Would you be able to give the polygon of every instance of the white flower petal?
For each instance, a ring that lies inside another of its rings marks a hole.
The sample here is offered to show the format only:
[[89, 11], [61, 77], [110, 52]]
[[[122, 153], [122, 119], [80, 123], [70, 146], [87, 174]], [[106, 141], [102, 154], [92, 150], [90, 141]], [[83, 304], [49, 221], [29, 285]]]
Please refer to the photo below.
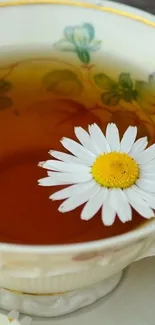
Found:
[[85, 148], [80, 144], [73, 140], [68, 138], [64, 138], [60, 141], [64, 147], [65, 148], [80, 159], [85, 160], [92, 163], [92, 165], [96, 157], [91, 151]]
[[149, 166], [145, 165], [147, 166], [143, 165], [145, 167], [141, 167], [140, 165], [140, 174], [143, 175], [151, 174], [155, 174], [155, 164], [150, 165], [152, 164], [149, 165], [151, 166], [147, 165]]
[[96, 182], [93, 179], [89, 181], [88, 182], [76, 184], [68, 187], [57, 192], [56, 192], [50, 196], [50, 199], [55, 200], [60, 200], [68, 198], [79, 194], [92, 187]]
[[85, 147], [90, 150], [91, 150], [91, 140], [90, 136], [87, 131], [86, 131], [81, 127], [75, 127], [74, 130], [76, 136], [80, 143]]
[[88, 127], [90, 135], [91, 141], [91, 146], [93, 147], [93, 151], [94, 151], [96, 155], [99, 155], [103, 153], [103, 152], [98, 143], [95, 141], [96, 137], [96, 132], [93, 124], [91, 125], [88, 126]]
[[151, 160], [155, 159], [155, 144], [153, 144], [137, 156], [136, 161], [140, 164], [144, 164], [148, 162], [151, 162]]
[[89, 125], [88, 127], [91, 139], [92, 145], [94, 149], [94, 152], [98, 155], [99, 155], [103, 154], [103, 150], [102, 145], [100, 147], [100, 142], [98, 142], [96, 135], [97, 137], [97, 132], [99, 131], [96, 131], [97, 127], [96, 129], [96, 124], [91, 124], [93, 125]]
[[116, 211], [113, 208], [110, 203], [110, 191], [112, 190], [108, 190], [107, 196], [102, 207], [102, 221], [105, 226], [110, 226], [114, 223], [116, 215]]
[[128, 153], [134, 158], [136, 158], [138, 154], [145, 150], [148, 144], [148, 142], [147, 137], [145, 137], [138, 139], [133, 145], [131, 151]]
[[10, 323], [8, 317], [2, 314], [0, 314], [0, 324], [3, 325], [10, 325]]
[[120, 148], [120, 152], [128, 153], [131, 150], [136, 138], [137, 134], [137, 127], [135, 127], [129, 126], [125, 133], [124, 133], [123, 137], [121, 141]]
[[115, 151], [119, 152], [120, 148], [120, 139], [119, 132], [117, 126], [113, 123], [109, 123], [106, 129], [106, 137], [108, 142], [110, 146], [111, 151]]
[[131, 187], [134, 191], [138, 192], [138, 193], [144, 200], [148, 198], [149, 199], [151, 200], [152, 198], [152, 200], [155, 199], [155, 194], [148, 192], [140, 188], [136, 185], [134, 185]]
[[155, 182], [150, 180], [140, 179], [136, 181], [137, 186], [138, 186], [142, 189], [146, 190], [146, 191], [155, 193]]
[[80, 164], [67, 163], [55, 160], [48, 160], [44, 162], [40, 162], [38, 165], [43, 168], [50, 170], [63, 172], [74, 173], [82, 173], [87, 172], [88, 174], [91, 170], [91, 168], [87, 166]]
[[[92, 135], [93, 137], [93, 141], [100, 147], [101, 153], [105, 153], [110, 152], [110, 147], [108, 142], [105, 136], [102, 131], [97, 124], [94, 123], [93, 126], [93, 128], [89, 126], [89, 131]], [[92, 132], [92, 128], [93, 130], [93, 135]]]
[[130, 206], [126, 197], [123, 191], [123, 190], [119, 189], [114, 189], [111, 191], [110, 202], [111, 205], [116, 212], [121, 222], [124, 223], [132, 220], [132, 213], [131, 206]]
[[80, 142], [83, 146], [91, 151], [96, 155], [97, 154], [98, 156], [99, 152], [100, 154], [98, 146], [94, 143], [91, 137], [83, 128], [79, 127], [75, 127], [74, 129], [76, 137], [77, 137]]
[[[139, 163], [140, 169], [145, 170], [146, 169], [150, 169], [154, 167], [155, 169], [155, 159], [152, 160], [146, 163], [141, 163], [143, 164]], [[154, 170], [153, 168], [152, 170]]]
[[86, 165], [90, 166], [93, 164], [90, 162], [88, 162], [80, 159], [72, 155], [57, 151], [51, 150], [50, 149], [49, 153], [51, 156], [55, 158], [64, 162], [70, 163], [81, 164], [88, 164]]
[[154, 212], [153, 211], [149, 206], [134, 189], [133, 187], [132, 187], [125, 190], [124, 191], [124, 192], [127, 197], [129, 202], [134, 209], [143, 217], [149, 219], [153, 217], [154, 216]]
[[151, 198], [151, 200], [147, 198], [148, 199], [145, 199], [146, 202], [151, 209], [155, 210], [155, 199], [152, 200]]
[[153, 173], [145, 172], [141, 170], [140, 172], [140, 176], [139, 179], [146, 181], [150, 181], [155, 182], [155, 173]]
[[137, 185], [133, 185], [133, 187], [132, 187], [134, 190], [135, 191], [140, 195], [142, 199], [148, 203], [149, 207], [152, 207], [150, 208], [155, 209], [155, 194], [147, 192], [144, 190], [140, 189]]
[[103, 188], [101, 187], [98, 193], [89, 200], [85, 205], [82, 211], [81, 215], [81, 219], [84, 220], [90, 220], [99, 210], [103, 204], [107, 194], [107, 188]]
[[58, 211], [63, 213], [71, 211], [78, 207], [87, 201], [93, 196], [97, 194], [97, 193], [100, 189], [100, 187], [97, 183], [93, 183], [95, 184], [90, 188], [88, 189], [84, 192], [76, 196], [74, 196], [66, 200], [59, 206]]
[[48, 176], [50, 177], [43, 178], [39, 180], [38, 179], [39, 185], [44, 186], [52, 186], [69, 184], [80, 183], [86, 182], [92, 179], [92, 177], [91, 173], [85, 173], [77, 174], [79, 173], [74, 174], [70, 173], [50, 172], [48, 172]]

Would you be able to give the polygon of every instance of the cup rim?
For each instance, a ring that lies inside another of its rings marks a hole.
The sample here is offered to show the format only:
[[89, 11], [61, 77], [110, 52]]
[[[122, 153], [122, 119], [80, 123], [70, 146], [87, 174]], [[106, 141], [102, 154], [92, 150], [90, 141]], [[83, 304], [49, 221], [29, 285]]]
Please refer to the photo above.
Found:
[[[155, 232], [155, 218], [146, 223], [142, 226], [127, 233], [113, 237], [104, 239], [85, 242], [75, 244], [55, 245], [28, 245], [5, 243], [0, 243], [0, 251], [4, 252], [40, 254], [48, 254], [52, 253], [53, 255], [60, 254], [67, 254], [93, 251], [101, 249], [106, 249], [113, 248], [117, 246], [117, 248], [132, 243], [142, 240], [149, 235], [153, 235]], [[86, 9], [93, 9], [101, 11], [106, 12], [127, 18], [149, 26], [155, 28], [155, 21], [153, 18], [154, 16], [141, 10], [128, 6], [124, 4], [115, 3], [111, 1], [104, 0], [104, 6], [97, 4], [95, 0], [94, 3], [69, 0], [15, 0], [11, 1], [7, 1], [0, 2], [0, 9], [24, 5], [28, 6], [35, 5], [47, 5], [51, 4], [56, 5], [66, 5], [85, 8]]]
[[81, 1], [71, 0], [28, 0], [30, 1], [24, 0], [8, 0], [10, 1], [6, 1], [0, 2], [0, 9], [10, 7], [21, 6], [42, 5], [66, 5], [75, 7], [79, 7], [87, 9], [92, 9], [101, 11], [120, 16], [133, 20], [135, 20], [146, 25], [150, 26], [155, 28], [155, 24], [154, 15], [151, 14], [144, 11], [125, 4], [116, 3], [110, 0], [111, 1], [104, 0], [104, 5], [100, 4], [99, 1], [95, 0], [89, 0], [92, 2], [86, 2]]
[[44, 255], [49, 254], [56, 255], [65, 254], [69, 254], [83, 252], [87, 252], [99, 250], [104, 249], [104, 250], [109, 249], [113, 249], [117, 247], [117, 249], [128, 245], [132, 242], [133, 243], [143, 240], [149, 235], [155, 234], [155, 219], [153, 218], [152, 220], [148, 221], [141, 226], [127, 233], [104, 239], [96, 240], [88, 242], [84, 242], [72, 244], [56, 245], [28, 245], [18, 244], [4, 243], [0, 243], [0, 251], [3, 252], [21, 253], [42, 254]]

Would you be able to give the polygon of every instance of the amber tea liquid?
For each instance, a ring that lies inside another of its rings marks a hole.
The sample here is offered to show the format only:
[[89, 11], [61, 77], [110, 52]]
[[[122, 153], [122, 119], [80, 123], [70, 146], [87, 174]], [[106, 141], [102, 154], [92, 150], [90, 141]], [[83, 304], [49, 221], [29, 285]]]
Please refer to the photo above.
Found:
[[[122, 135], [129, 125], [138, 125], [138, 136], [148, 135], [148, 130], [143, 122], [139, 120], [133, 112], [124, 112], [121, 107], [114, 111], [109, 106], [108, 110], [97, 104], [91, 107], [79, 95], [74, 97], [71, 95], [60, 96], [45, 88], [42, 82], [44, 76], [53, 69], [67, 69], [62, 64], [47, 60], [37, 59], [32, 60], [17, 60], [13, 65], [11, 60], [5, 67], [1, 65], [0, 72], [0, 87], [4, 86], [0, 93], [0, 204], [1, 213], [0, 234], [0, 242], [41, 245], [54, 244], [62, 244], [86, 242], [118, 235], [130, 231], [144, 223], [144, 219], [134, 211], [132, 221], [122, 224], [117, 217], [113, 226], [109, 227], [105, 227], [101, 220], [101, 215], [100, 211], [93, 219], [87, 222], [80, 219], [81, 207], [71, 212], [63, 214], [57, 211], [61, 201], [54, 202], [49, 200], [49, 196], [60, 189], [60, 187], [38, 187], [37, 180], [46, 176], [46, 171], [37, 166], [38, 162], [50, 159], [48, 152], [50, 149], [63, 151], [60, 140], [63, 136], [75, 139], [74, 132], [74, 126], [80, 126], [86, 129], [89, 124], [96, 122], [104, 131], [108, 122], [112, 121], [116, 123]], [[93, 95], [93, 89], [90, 94]]]

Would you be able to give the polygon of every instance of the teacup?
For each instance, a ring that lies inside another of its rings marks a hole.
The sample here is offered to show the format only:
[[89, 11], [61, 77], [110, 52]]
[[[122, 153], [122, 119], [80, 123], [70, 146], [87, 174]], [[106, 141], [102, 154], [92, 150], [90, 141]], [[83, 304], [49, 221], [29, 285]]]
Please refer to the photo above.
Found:
[[[20, 86], [16, 81], [16, 75], [21, 62], [25, 63], [25, 51], [31, 49], [31, 55], [27, 56], [27, 60], [31, 60], [33, 65], [37, 61], [36, 54], [40, 51], [40, 57], [45, 60], [58, 60], [61, 69], [69, 76], [73, 86], [68, 88], [76, 99], [88, 78], [92, 79], [91, 74], [96, 75], [96, 91], [90, 99], [87, 95], [90, 85], [88, 81], [82, 96], [83, 104], [87, 103], [90, 107], [95, 105], [102, 93], [106, 87], [107, 97], [96, 110], [96, 114], [100, 116], [102, 108], [103, 119], [109, 119], [109, 114], [119, 115], [118, 104], [122, 105], [122, 115], [125, 119], [130, 114], [139, 121], [143, 121], [143, 125], [150, 138], [154, 136], [155, 128], [155, 59], [155, 52], [153, 47], [155, 43], [155, 17], [137, 10], [107, 1], [99, 2], [80, 2], [60, 0], [20, 1], [0, 3], [0, 24], [1, 28], [0, 39], [0, 53], [6, 61], [10, 59], [10, 51], [12, 55], [12, 65], [0, 70], [0, 79], [3, 74], [9, 76], [15, 92]], [[112, 290], [120, 280], [123, 269], [135, 261], [155, 254], [154, 242], [155, 238], [155, 221], [151, 220], [139, 227], [125, 234], [107, 239], [77, 244], [45, 246], [30, 246], [14, 244], [0, 244], [0, 285], [1, 289], [0, 298], [0, 307], [7, 309], [16, 308], [25, 313], [43, 316], [54, 316], [67, 313], [89, 304]], [[124, 87], [120, 93], [113, 94], [99, 77], [104, 72], [111, 81], [119, 82], [120, 74], [124, 79]], [[62, 85], [66, 77], [64, 73], [54, 77], [54, 92], [60, 91], [62, 98], [67, 95], [62, 92]], [[13, 101], [12, 94], [8, 91], [0, 102], [2, 110]], [[13, 57], [19, 46], [18, 62], [14, 62]], [[96, 71], [94, 67], [102, 57], [101, 62]], [[53, 80], [46, 80], [46, 85], [51, 86]], [[69, 75], [70, 66], [74, 69]], [[39, 92], [40, 87], [37, 91], [37, 96], [41, 96]], [[31, 107], [31, 97], [28, 103]], [[83, 51], [83, 42], [86, 46]], [[43, 67], [42, 78], [45, 72]], [[9, 149], [4, 146], [4, 151]], [[16, 116], [20, 113], [15, 111]]]

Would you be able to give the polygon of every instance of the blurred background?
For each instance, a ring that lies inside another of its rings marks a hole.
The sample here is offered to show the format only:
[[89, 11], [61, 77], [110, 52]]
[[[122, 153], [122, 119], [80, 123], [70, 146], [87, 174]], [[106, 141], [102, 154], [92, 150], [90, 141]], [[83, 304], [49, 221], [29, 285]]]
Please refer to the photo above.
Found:
[[155, 0], [112, 0], [119, 3], [121, 3], [135, 7], [151, 13], [154, 14], [155, 14]]

